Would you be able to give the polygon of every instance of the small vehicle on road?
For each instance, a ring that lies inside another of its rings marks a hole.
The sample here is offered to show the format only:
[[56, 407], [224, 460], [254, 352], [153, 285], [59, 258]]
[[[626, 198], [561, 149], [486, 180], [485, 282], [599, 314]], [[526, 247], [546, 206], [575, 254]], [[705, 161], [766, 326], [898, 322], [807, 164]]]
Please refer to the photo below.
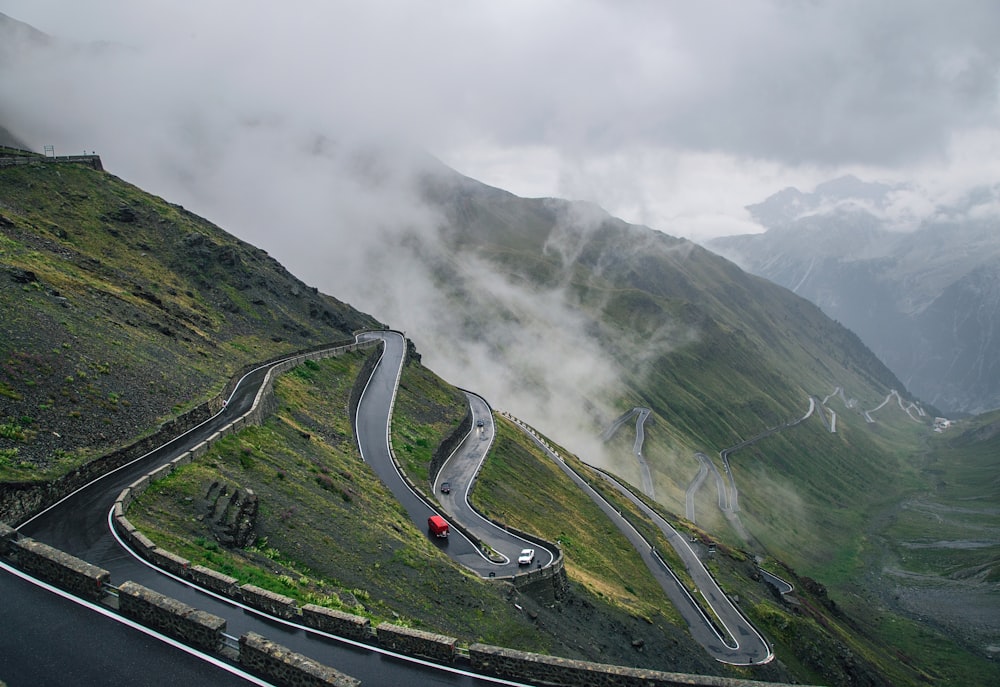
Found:
[[446, 538], [449, 534], [449, 524], [440, 515], [433, 515], [428, 518], [428, 529], [431, 534], [437, 537]]
[[484, 427], [484, 420], [482, 419], [478, 419], [476, 424], [478, 425], [476, 426], [481, 428]]
[[446, 481], [441, 483], [440, 488], [441, 493], [448, 494], [451, 492], [451, 487], [450, 482]]
[[530, 565], [534, 561], [535, 555], [535, 550], [530, 548], [526, 548], [521, 551], [518, 557], [518, 565]]

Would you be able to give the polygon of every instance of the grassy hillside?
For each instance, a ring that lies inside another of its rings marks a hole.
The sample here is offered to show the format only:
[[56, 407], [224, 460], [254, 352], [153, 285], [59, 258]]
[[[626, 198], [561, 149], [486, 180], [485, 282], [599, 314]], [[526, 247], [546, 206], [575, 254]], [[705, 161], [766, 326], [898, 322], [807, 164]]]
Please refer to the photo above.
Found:
[[[585, 321], [582, 337], [600, 349], [619, 384], [617, 396], [583, 399], [581, 413], [593, 407], [591, 434], [596, 437], [618, 412], [642, 405], [653, 411], [645, 452], [653, 473], [657, 499], [671, 511], [684, 513], [684, 490], [698, 472], [697, 450], [717, 459], [719, 451], [805, 415], [811, 396], [824, 397], [840, 385], [857, 403], [854, 408], [840, 408], [837, 413], [857, 419], [831, 435], [818, 418], [733, 456], [736, 475], [748, 512], [749, 536], [734, 528], [701, 496], [702, 525], [734, 545], [760, 547], [817, 576], [858, 543], [859, 521], [905, 487], [895, 477], [906, 468], [906, 450], [919, 446], [915, 435], [908, 433], [902, 446], [881, 440], [860, 420], [859, 409], [875, 407], [899, 382], [852, 333], [825, 317], [818, 308], [782, 288], [742, 272], [735, 265], [691, 243], [611, 218], [597, 209], [553, 199], [522, 199], [443, 171], [425, 181], [425, 193], [447, 219], [441, 230], [447, 250], [438, 256], [447, 274], [462, 274], [460, 264], [483, 260], [520, 288], [537, 291], [539, 299], [559, 297]], [[493, 330], [484, 323], [500, 321], [526, 339], [558, 338], [560, 321], [526, 317], [491, 292], [484, 294], [471, 274], [453, 287], [456, 306], [471, 301], [466, 337]], [[622, 441], [607, 454], [589, 459], [603, 460], [637, 484], [638, 466]], [[571, 403], [572, 390], [546, 389], [553, 403]]]
[[[684, 513], [684, 491], [698, 470], [696, 450], [718, 459], [718, 450], [804, 415], [809, 399], [843, 386], [855, 404], [830, 401], [839, 416], [836, 434], [817, 416], [732, 454], [746, 539], [719, 512], [711, 479], [698, 495], [696, 536], [721, 542], [714, 570], [779, 648], [780, 663], [753, 673], [754, 677], [859, 684], [989, 683], [996, 669], [980, 656], [996, 643], [988, 622], [956, 645], [922, 614], [959, 597], [965, 618], [996, 596], [995, 418], [978, 421], [966, 434], [935, 437], [891, 403], [868, 424], [859, 411], [877, 406], [897, 381], [848, 333], [802, 301], [683, 241], [607, 219], [578, 226], [559, 220], [567, 206], [554, 201], [513, 202], [502, 192], [473, 187], [437, 197], [454, 223], [445, 254], [436, 254], [456, 301], [474, 303], [464, 336], [484, 336], [480, 323], [496, 318], [511, 333], [531, 324], [535, 338], [554, 333], [476, 286], [458, 266], [472, 254], [544, 294], [556, 290], [590, 321], [585, 334], [603, 350], [622, 383], [619, 395], [584, 406], [596, 435], [615, 412], [643, 404], [653, 409], [644, 450], [664, 512]], [[222, 442], [208, 458], [158, 484], [142, 502], [146, 527], [167, 547], [248, 581], [300, 598], [488, 642], [567, 656], [692, 672], [731, 674], [696, 647], [628, 549], [530, 443], [503, 423], [475, 497], [481, 508], [516, 525], [564, 543], [572, 594], [559, 606], [496, 591], [453, 565], [415, 529], [357, 455], [346, 412], [346, 395], [361, 360], [351, 356], [298, 368], [279, 382], [280, 411], [269, 423]], [[100, 171], [69, 165], [0, 169], [0, 480], [39, 480], [61, 474], [88, 458], [149, 432], [160, 422], [215, 394], [232, 372], [250, 361], [344, 337], [374, 320], [304, 285], [262, 252], [183, 210]], [[393, 442], [415, 480], [424, 479], [432, 451], [465, 414], [462, 394], [413, 361], [404, 373], [393, 429]], [[233, 545], [205, 513], [223, 488], [260, 494], [256, 527], [245, 544]], [[755, 575], [754, 554], [789, 576], [801, 590], [798, 604], [777, 598]], [[619, 473], [639, 484], [631, 433], [623, 430], [606, 447]], [[958, 596], [971, 587], [984, 598]]]
[[109, 175], [84, 166], [43, 164], [0, 169], [0, 310], [3, 314], [0, 341], [0, 480], [47, 479], [152, 429], [161, 421], [202, 401], [242, 366], [283, 352], [350, 337], [352, 330], [374, 324], [373, 319], [301, 283], [264, 252], [242, 242], [201, 218]]
[[1000, 452], [1000, 414], [993, 413], [967, 421], [932, 438], [914, 468], [919, 477], [903, 501], [886, 506], [868, 526], [872, 545], [864, 556], [881, 603], [910, 615], [930, 619], [935, 629], [944, 631], [979, 653], [995, 659], [1000, 647], [1000, 513], [1000, 482], [997, 471]]
[[[450, 633], [467, 640], [510, 641], [545, 651], [552, 638], [537, 638], [526, 618], [513, 610], [498, 588], [481, 583], [449, 560], [411, 521], [376, 475], [360, 458], [348, 416], [348, 396], [365, 356], [355, 354], [299, 367], [277, 380], [278, 413], [262, 427], [247, 429], [219, 443], [207, 456], [153, 485], [133, 508], [128, 516], [159, 544], [221, 571], [287, 595], [384, 620]], [[215, 482], [226, 484], [230, 491], [251, 488], [259, 497], [254, 538], [245, 548], [221, 546], [206, 517], [208, 493]]]
[[[597, 540], [583, 534], [600, 515], [568, 481], [553, 475], [545, 493], [560, 494], [566, 524], [562, 539], [571, 561], [572, 591], [558, 604], [477, 579], [452, 562], [412, 523], [357, 452], [347, 413], [348, 396], [364, 354], [353, 354], [332, 360], [305, 364], [278, 379], [279, 411], [261, 428], [249, 428], [218, 443], [206, 456], [154, 484], [132, 507], [129, 518], [160, 545], [217, 570], [295, 598], [455, 636], [466, 642], [481, 641], [564, 656], [674, 670], [725, 674], [726, 668], [710, 660], [677, 623], [676, 614], [623, 538], [602, 530]], [[394, 444], [437, 446], [464, 414], [465, 397], [414, 361], [405, 366], [393, 424]], [[260, 500], [254, 535], [246, 546], [226, 546], [208, 514], [220, 484], [230, 493], [251, 488]], [[551, 467], [524, 438], [506, 427], [489, 461], [547, 474]], [[412, 460], [408, 464], [427, 468], [431, 453]], [[524, 481], [515, 478], [512, 498]], [[631, 643], [643, 638], [641, 652]], [[614, 581], [600, 581], [611, 573]]]

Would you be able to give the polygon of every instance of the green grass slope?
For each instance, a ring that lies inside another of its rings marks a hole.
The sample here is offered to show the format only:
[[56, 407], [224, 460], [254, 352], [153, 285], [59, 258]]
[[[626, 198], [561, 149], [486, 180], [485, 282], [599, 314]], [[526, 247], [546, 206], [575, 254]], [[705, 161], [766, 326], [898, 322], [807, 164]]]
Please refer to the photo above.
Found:
[[[890, 390], [904, 387], [851, 332], [827, 318], [818, 308], [780, 287], [742, 272], [733, 264], [689, 242], [612, 218], [594, 208], [552, 199], [522, 199], [443, 170], [425, 180], [425, 194], [446, 218], [441, 230], [447, 250], [436, 256], [447, 274], [461, 273], [457, 265], [472, 256], [489, 264], [511, 281], [544, 296], [556, 293], [587, 322], [584, 335], [601, 349], [621, 384], [618, 397], [591, 400], [595, 406], [624, 410], [640, 404], [654, 410], [646, 451], [658, 485], [657, 496], [671, 511], [684, 513], [684, 489], [697, 472], [696, 450], [716, 457], [719, 451], [806, 414], [810, 396], [825, 396], [840, 385], [858, 404], [841, 412], [859, 417], [857, 408], [874, 408]], [[735, 456], [748, 504], [772, 524], [752, 533], [760, 542], [812, 572], [836, 554], [851, 530], [844, 527], [899, 488], [891, 477], [901, 466], [897, 449], [866, 434], [863, 421], [827, 437], [818, 419], [769, 443], [766, 451], [754, 449]], [[555, 335], [556, 322], [524, 318], [488, 293], [481, 293], [471, 277], [453, 285], [455, 300], [476, 302], [464, 335], [474, 337], [482, 322], [496, 319], [536, 340]], [[813, 518], [802, 522], [799, 511], [768, 508], [766, 502], [784, 493], [794, 494]], [[639, 475], [628, 451], [616, 451], [615, 468], [630, 478]], [[717, 518], [707, 523], [721, 537], [736, 535]], [[595, 416], [592, 432], [598, 434], [614, 415]], [[782, 532], [798, 527], [806, 538], [797, 545]], [[820, 511], [833, 511], [833, 517], [819, 517]]]
[[[261, 427], [249, 428], [216, 444], [205, 456], [152, 485], [132, 506], [128, 517], [159, 545], [209, 567], [300, 600], [454, 636], [465, 642], [479, 641], [574, 658], [710, 674], [726, 674], [726, 668], [710, 660], [677, 623], [677, 616], [623, 537], [592, 526], [604, 518], [568, 480], [557, 478], [550, 491], [559, 494], [563, 522], [562, 539], [570, 559], [572, 590], [557, 603], [477, 578], [452, 562], [415, 527], [358, 453], [348, 418], [348, 396], [365, 355], [357, 353], [331, 360], [305, 364], [280, 377], [275, 387], [280, 409]], [[411, 359], [404, 369], [392, 427], [394, 447], [409, 446], [416, 455], [426, 442], [433, 450], [465, 415], [465, 396]], [[260, 501], [252, 541], [241, 547], [226, 543], [212, 526], [210, 497], [223, 484], [228, 494], [251, 488]], [[480, 487], [479, 492], [501, 493], [520, 505], [526, 476], [548, 479], [552, 466], [519, 434], [504, 424], [502, 437], [489, 458], [491, 466], [516, 466], [521, 478], [506, 479], [510, 489]], [[427, 471], [431, 451], [404, 459], [408, 469]], [[499, 476], [491, 469], [490, 486]]]
[[[280, 378], [275, 386], [280, 410], [261, 427], [249, 428], [217, 444], [206, 456], [153, 485], [133, 507], [128, 516], [160, 545], [218, 570], [306, 602], [318, 603], [371, 617], [451, 634], [467, 641], [503, 642], [526, 636], [528, 648], [546, 650], [552, 638], [536, 638], [526, 618], [514, 610], [498, 588], [487, 586], [451, 562], [410, 519], [371, 469], [360, 458], [348, 415], [348, 397], [365, 357], [360, 353], [298, 367]], [[206, 497], [215, 483], [227, 484], [229, 491], [251, 488], [258, 496], [259, 508], [253, 540], [244, 548], [221, 545], [208, 522]]]
[[303, 284], [262, 251], [236, 239], [209, 222], [103, 172], [76, 165], [40, 164], [0, 169], [0, 480], [48, 479], [156, 427], [159, 422], [205, 399], [243, 365], [288, 351], [349, 337], [354, 329], [374, 325], [373, 319]]

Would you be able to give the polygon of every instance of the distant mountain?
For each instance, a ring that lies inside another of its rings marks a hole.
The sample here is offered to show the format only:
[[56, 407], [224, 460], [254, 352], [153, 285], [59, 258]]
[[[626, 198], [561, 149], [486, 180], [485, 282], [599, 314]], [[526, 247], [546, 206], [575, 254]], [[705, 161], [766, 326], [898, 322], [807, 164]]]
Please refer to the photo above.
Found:
[[862, 182], [850, 176], [818, 186], [813, 194], [787, 189], [748, 209], [768, 230], [761, 234], [719, 238], [705, 243], [710, 249], [737, 262], [747, 270], [778, 283], [819, 305], [828, 315], [849, 327], [921, 398], [948, 413], [976, 413], [1000, 407], [1000, 224], [997, 212], [1000, 186], [985, 186], [954, 203], [936, 208], [930, 217], [907, 231], [892, 225], [887, 212], [896, 193], [907, 189]]

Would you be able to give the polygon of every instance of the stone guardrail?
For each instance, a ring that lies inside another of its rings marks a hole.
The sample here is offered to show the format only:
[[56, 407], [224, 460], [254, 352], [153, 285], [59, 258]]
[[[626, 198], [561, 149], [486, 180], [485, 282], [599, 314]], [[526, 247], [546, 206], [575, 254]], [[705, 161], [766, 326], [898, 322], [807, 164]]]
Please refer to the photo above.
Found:
[[123, 582], [117, 589], [117, 604], [107, 595], [112, 580], [108, 571], [27, 537], [22, 537], [10, 526], [0, 522], [0, 557], [32, 576], [79, 596], [115, 607], [121, 615], [205, 652], [236, 660], [248, 670], [284, 685], [356, 687], [360, 681], [254, 634], [248, 633], [239, 638], [238, 653], [233, 655], [226, 645], [226, 620], [195, 608], [130, 581]]
[[[170, 573], [263, 612], [288, 620], [301, 621], [304, 627], [355, 640], [374, 644], [391, 651], [447, 664], [467, 662], [474, 671], [489, 675], [564, 686], [584, 684], [612, 687], [782, 687], [775, 683], [664, 672], [572, 660], [481, 644], [470, 645], [467, 658], [454, 638], [383, 622], [373, 631], [367, 618], [309, 604], [300, 608], [294, 600], [197, 565], [157, 546], [125, 518], [129, 504], [153, 482], [206, 452], [210, 444], [260, 418], [256, 407], [202, 443], [137, 480], [122, 491], [116, 501], [112, 521], [116, 531], [140, 556]], [[118, 610], [124, 615], [201, 649], [225, 656], [225, 620], [126, 580], [118, 589]], [[110, 572], [24, 536], [0, 521], [0, 556], [47, 582], [87, 598], [103, 600], [111, 583]], [[244, 668], [286, 685], [331, 685], [335, 687], [355, 687], [360, 681], [274, 643], [251, 631], [240, 637], [237, 659]], [[336, 354], [327, 350], [296, 357], [297, 362]], [[296, 363], [288, 361], [275, 368], [289, 369]], [[346, 345], [340, 353], [367, 345]], [[264, 385], [274, 384], [271, 374]], [[517, 576], [536, 575], [539, 570]], [[548, 576], [556, 575], [549, 565]]]

